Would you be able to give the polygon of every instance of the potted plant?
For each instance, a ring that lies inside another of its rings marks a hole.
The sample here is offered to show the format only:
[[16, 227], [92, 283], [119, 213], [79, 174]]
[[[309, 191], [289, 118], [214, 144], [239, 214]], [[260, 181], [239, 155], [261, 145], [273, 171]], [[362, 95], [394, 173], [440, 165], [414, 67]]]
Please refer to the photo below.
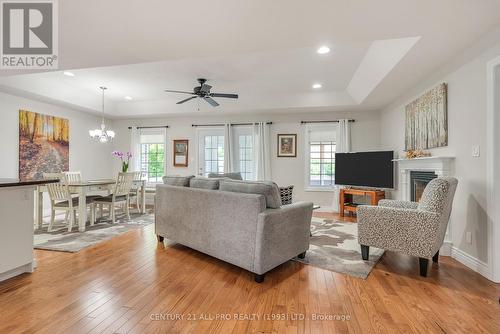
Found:
[[112, 155], [120, 159], [122, 164], [122, 172], [127, 172], [129, 167], [130, 159], [132, 156], [132, 154], [130, 152], [126, 152], [126, 155], [124, 152], [118, 151], [114, 151], [113, 150]]

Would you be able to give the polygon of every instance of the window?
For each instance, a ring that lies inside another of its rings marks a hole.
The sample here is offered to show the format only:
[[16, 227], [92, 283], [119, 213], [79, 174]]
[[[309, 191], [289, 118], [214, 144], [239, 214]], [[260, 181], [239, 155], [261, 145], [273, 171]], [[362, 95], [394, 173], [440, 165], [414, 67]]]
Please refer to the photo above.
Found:
[[333, 141], [311, 141], [309, 147], [310, 147], [309, 168], [309, 185], [313, 187], [324, 187], [326, 186], [330, 187], [335, 185], [335, 179], [334, 175], [335, 165], [335, 152], [336, 146]]
[[162, 182], [162, 178], [165, 174], [166, 170], [165, 149], [165, 137], [166, 139], [165, 130], [161, 129], [141, 129], [140, 136], [140, 169], [148, 183], [158, 183]]
[[326, 125], [308, 125], [306, 135], [306, 172], [306, 183], [309, 188], [316, 189], [331, 189], [335, 184], [335, 163], [336, 141], [336, 126], [330, 124]]
[[246, 180], [254, 180], [253, 165], [253, 135], [249, 134], [240, 134], [238, 137], [239, 165], [239, 170], [243, 179]]
[[208, 135], [204, 137], [205, 145], [205, 174], [207, 175], [210, 173], [224, 173], [224, 135]]

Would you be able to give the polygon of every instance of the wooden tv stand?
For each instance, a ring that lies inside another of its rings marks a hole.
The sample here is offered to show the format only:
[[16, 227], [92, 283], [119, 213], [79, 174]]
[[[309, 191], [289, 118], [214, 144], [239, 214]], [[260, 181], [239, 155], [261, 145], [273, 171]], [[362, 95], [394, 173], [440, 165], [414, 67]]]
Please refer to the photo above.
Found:
[[376, 190], [352, 189], [345, 188], [340, 190], [339, 199], [339, 210], [340, 216], [344, 216], [344, 212], [347, 211], [352, 214], [356, 214], [356, 209], [358, 205], [357, 203], [354, 203], [353, 197], [354, 195], [361, 196], [370, 197], [370, 205], [377, 205], [380, 200], [385, 198], [385, 191], [380, 190]]

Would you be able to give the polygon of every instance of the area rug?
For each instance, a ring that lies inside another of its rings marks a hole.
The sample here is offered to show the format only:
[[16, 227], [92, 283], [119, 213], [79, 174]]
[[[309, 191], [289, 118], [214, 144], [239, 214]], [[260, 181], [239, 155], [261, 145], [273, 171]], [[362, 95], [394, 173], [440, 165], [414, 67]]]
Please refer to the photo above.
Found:
[[34, 248], [37, 249], [67, 252], [77, 252], [83, 249], [97, 244], [134, 229], [138, 229], [148, 225], [154, 223], [154, 214], [150, 212], [145, 214], [131, 213], [131, 220], [127, 220], [125, 215], [118, 215], [114, 224], [105, 219], [100, 219], [93, 227], [87, 223], [85, 232], [78, 232], [78, 226], [74, 226], [71, 232], [68, 232], [66, 224], [62, 216], [58, 218], [52, 232], [47, 232], [48, 224], [44, 224], [42, 228], [35, 230], [34, 243]]
[[360, 246], [358, 245], [357, 223], [346, 223], [328, 219], [312, 217], [311, 228], [312, 235], [310, 241], [310, 247], [306, 254], [305, 260], [296, 258], [294, 260], [307, 264], [315, 266], [332, 271], [366, 279], [373, 268], [385, 251], [370, 246], [370, 254], [369, 261], [362, 261]]

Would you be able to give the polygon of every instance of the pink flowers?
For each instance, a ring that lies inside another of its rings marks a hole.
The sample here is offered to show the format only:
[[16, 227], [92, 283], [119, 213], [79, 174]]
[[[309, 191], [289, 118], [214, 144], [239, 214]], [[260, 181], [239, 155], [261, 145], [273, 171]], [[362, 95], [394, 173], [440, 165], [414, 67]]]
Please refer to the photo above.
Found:
[[[120, 159], [122, 163], [122, 170], [123, 172], [127, 172], [129, 165], [130, 159], [132, 156], [133, 155], [129, 152], [123, 153], [125, 152], [118, 151], [114, 151], [113, 150], [112, 155]], [[124, 161], [124, 157], [126, 157], [126, 161]]]

